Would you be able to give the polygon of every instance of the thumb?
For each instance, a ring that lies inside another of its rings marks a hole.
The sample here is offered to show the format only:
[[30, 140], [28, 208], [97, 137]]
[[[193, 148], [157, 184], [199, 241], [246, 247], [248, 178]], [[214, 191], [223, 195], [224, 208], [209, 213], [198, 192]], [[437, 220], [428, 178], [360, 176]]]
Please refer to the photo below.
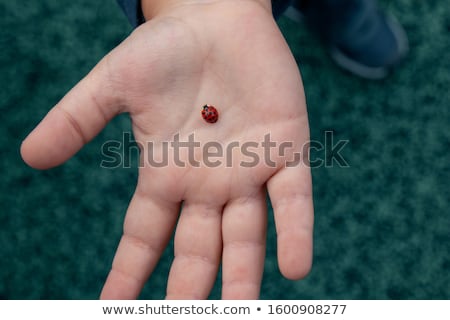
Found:
[[108, 68], [108, 55], [57, 104], [23, 142], [21, 148], [21, 155], [25, 162], [32, 167], [39, 169], [47, 169], [58, 165], [66, 161], [99, 133], [114, 116], [121, 112], [121, 106], [118, 93], [115, 89]]

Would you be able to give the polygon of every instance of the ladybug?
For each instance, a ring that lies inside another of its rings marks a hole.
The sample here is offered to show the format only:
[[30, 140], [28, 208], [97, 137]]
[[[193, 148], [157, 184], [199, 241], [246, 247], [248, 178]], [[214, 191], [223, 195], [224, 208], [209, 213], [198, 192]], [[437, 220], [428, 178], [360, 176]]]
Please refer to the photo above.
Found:
[[208, 105], [204, 105], [201, 113], [204, 120], [209, 123], [214, 123], [218, 121], [219, 115], [217, 110], [214, 106]]

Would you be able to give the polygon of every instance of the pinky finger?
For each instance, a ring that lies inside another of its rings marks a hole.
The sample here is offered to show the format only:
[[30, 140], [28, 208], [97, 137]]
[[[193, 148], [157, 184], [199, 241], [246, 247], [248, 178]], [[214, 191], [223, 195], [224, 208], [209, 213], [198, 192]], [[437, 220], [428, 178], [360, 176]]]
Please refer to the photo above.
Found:
[[277, 236], [277, 252], [280, 271], [286, 278], [295, 280], [303, 278], [309, 273], [312, 263], [313, 241], [313, 223], [314, 217], [313, 210], [312, 187], [310, 169], [306, 167], [294, 167], [282, 169], [268, 181], [268, 189], [274, 211], [275, 221]]

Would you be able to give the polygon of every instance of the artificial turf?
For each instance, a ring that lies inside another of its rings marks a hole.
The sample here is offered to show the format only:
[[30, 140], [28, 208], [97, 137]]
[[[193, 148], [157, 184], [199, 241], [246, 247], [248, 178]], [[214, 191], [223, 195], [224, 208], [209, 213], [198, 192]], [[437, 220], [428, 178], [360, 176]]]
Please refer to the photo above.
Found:
[[[279, 22], [301, 69], [308, 103], [312, 139], [324, 142], [326, 131], [333, 131], [335, 139], [349, 140], [342, 153], [350, 167], [322, 166], [313, 170], [315, 212], [314, 263], [311, 273], [305, 280], [294, 282], [282, 278], [277, 268], [274, 227], [270, 212], [267, 255], [261, 297], [265, 299], [450, 299], [450, 285], [450, 152], [450, 5], [444, 1], [388, 0], [381, 2], [382, 7], [395, 14], [405, 27], [410, 40], [411, 51], [405, 62], [386, 80], [375, 82], [364, 81], [339, 70], [329, 59], [323, 47], [303, 26], [283, 18]], [[121, 234], [124, 214], [136, 183], [137, 171], [135, 167], [110, 170], [99, 168], [101, 144], [110, 139], [117, 139], [131, 127], [127, 116], [119, 116], [93, 141], [63, 166], [47, 171], [36, 171], [24, 165], [18, 153], [21, 141], [55, 103], [93, 67], [100, 58], [127, 36], [131, 28], [113, 0], [93, 1], [44, 0], [31, 2], [0, 0], [1, 17], [0, 24], [0, 111], [2, 123], [0, 127], [0, 234], [0, 299], [97, 299]], [[141, 295], [142, 299], [163, 299], [173, 250], [169, 247]], [[220, 298], [220, 278], [210, 298]]]

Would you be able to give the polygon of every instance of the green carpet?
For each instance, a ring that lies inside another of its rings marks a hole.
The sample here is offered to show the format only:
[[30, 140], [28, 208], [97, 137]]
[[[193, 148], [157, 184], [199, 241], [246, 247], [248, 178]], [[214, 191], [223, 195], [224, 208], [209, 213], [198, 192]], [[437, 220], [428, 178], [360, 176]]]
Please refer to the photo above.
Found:
[[[450, 5], [444, 1], [386, 0], [381, 5], [397, 16], [405, 27], [410, 38], [411, 52], [404, 64], [389, 79], [379, 82], [367, 82], [346, 74], [335, 67], [318, 41], [301, 26], [283, 18], [280, 24], [301, 68], [308, 102], [312, 140], [324, 141], [325, 131], [334, 131], [334, 138], [350, 141], [343, 152], [350, 168], [322, 167], [313, 169], [315, 209], [316, 214], [314, 264], [311, 274], [304, 281], [292, 282], [281, 278], [276, 262], [275, 235], [272, 219], [269, 227], [267, 256], [261, 298], [266, 299], [450, 299], [450, 293], [450, 187], [450, 129]], [[111, 49], [132, 31], [114, 1], [63, 0], [19, 1], [0, 0], [0, 71], [1, 77], [0, 108], [2, 123], [0, 127], [0, 259], [0, 299], [97, 299], [108, 270], [121, 232], [124, 213], [135, 186], [136, 169], [100, 169], [100, 147], [105, 140], [120, 138], [123, 130], [130, 130], [127, 116], [118, 117], [92, 142], [67, 164], [52, 170], [39, 172], [25, 166], [18, 153], [21, 141], [55, 103]], [[167, 275], [173, 251], [169, 248], [140, 298], [155, 299], [164, 297]], [[210, 297], [220, 298], [219, 283]]]

